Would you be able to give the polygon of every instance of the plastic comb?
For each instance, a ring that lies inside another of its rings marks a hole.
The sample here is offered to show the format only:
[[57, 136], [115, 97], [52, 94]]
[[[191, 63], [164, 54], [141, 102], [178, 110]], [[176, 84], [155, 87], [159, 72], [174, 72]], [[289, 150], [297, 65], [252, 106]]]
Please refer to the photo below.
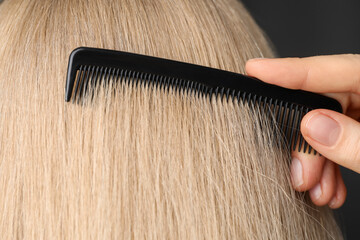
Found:
[[71, 53], [69, 61], [65, 93], [65, 101], [71, 101], [76, 102], [85, 96], [86, 90], [90, 87], [94, 87], [102, 81], [114, 80], [119, 81], [144, 81], [159, 86], [163, 86], [190, 91], [198, 94], [209, 96], [213, 95], [263, 106], [273, 114], [276, 123], [281, 130], [286, 139], [290, 149], [311, 153], [312, 149], [303, 138], [300, 133], [300, 123], [303, 116], [313, 109], [327, 109], [342, 112], [341, 104], [336, 100], [317, 94], [305, 91], [288, 89], [265, 83], [257, 79], [240, 74], [202, 66], [170, 60], [154, 57], [130, 53], [110, 50], [81, 47], [76, 49]]

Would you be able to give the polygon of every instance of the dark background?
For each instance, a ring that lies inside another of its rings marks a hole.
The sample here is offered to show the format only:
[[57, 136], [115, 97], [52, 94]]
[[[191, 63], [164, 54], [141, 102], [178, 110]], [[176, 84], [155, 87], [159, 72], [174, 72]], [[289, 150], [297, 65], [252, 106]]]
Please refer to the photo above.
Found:
[[[279, 57], [303, 57], [317, 55], [337, 54], [346, 53], [360, 53], [360, 0], [298, 0], [294, 1], [284, 0], [242, 0], [257, 22], [266, 33], [276, 49]], [[360, 175], [346, 169], [342, 169], [343, 176], [348, 190], [348, 196], [344, 205], [336, 213], [345, 234], [345, 239], [360, 239]]]

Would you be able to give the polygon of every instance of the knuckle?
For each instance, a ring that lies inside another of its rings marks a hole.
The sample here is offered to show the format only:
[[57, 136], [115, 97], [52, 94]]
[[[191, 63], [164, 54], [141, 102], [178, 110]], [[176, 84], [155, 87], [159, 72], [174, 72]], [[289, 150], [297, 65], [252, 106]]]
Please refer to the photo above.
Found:
[[347, 159], [343, 159], [350, 165], [348, 166], [353, 166], [357, 169], [360, 169], [360, 134], [358, 135], [356, 135], [352, 140], [347, 142], [345, 149], [344, 147], [344, 151], [346, 158]]
[[310, 80], [311, 82], [312, 69], [310, 65], [305, 62], [302, 67], [303, 67], [303, 71], [304, 71], [303, 77], [298, 83], [296, 87], [299, 89], [303, 89], [306, 88], [307, 85]]
[[353, 88], [357, 94], [360, 94], [360, 54], [346, 54], [346, 55], [349, 60], [351, 64], [351, 66], [352, 66], [356, 67], [353, 69], [357, 69], [357, 70], [355, 74], [357, 75], [355, 77], [354, 75]]
[[360, 146], [356, 146], [358, 147], [352, 152], [354, 152], [353, 155], [354, 155], [352, 159], [354, 160], [357, 165], [358, 166], [356, 167], [360, 169]]

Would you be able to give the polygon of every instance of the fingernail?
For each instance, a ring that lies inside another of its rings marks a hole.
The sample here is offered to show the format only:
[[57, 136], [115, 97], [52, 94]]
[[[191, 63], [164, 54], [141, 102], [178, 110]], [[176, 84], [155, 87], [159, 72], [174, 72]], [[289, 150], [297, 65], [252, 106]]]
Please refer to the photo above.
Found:
[[302, 185], [303, 183], [303, 174], [302, 165], [299, 159], [298, 159], [294, 157], [292, 160], [291, 168], [291, 172], [293, 184], [296, 188]]
[[333, 199], [329, 202], [328, 206], [329, 204], [329, 207], [333, 208], [336, 204], [337, 200], [336, 196], [335, 198], [334, 196]]
[[313, 139], [322, 144], [327, 146], [331, 146], [335, 144], [340, 134], [341, 129], [339, 123], [333, 119], [323, 114], [319, 113], [314, 115], [309, 119], [305, 125], [308, 131], [309, 136]]
[[311, 191], [313, 196], [315, 199], [319, 199], [321, 197], [322, 193], [321, 185], [319, 182]]

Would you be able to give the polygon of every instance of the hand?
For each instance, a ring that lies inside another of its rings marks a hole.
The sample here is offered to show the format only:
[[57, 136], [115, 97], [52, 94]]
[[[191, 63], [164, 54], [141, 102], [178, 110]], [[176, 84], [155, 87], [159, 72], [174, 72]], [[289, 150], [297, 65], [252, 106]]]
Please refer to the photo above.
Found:
[[305, 115], [301, 123], [301, 131], [306, 141], [323, 156], [321, 157], [292, 151], [291, 177], [294, 189], [298, 191], [310, 191], [310, 196], [314, 204], [321, 206], [327, 204], [332, 208], [338, 208], [344, 203], [346, 196], [346, 189], [339, 168], [338, 164], [360, 173], [360, 59], [360, 55], [348, 55], [323, 56], [304, 58], [264, 59], [252, 59], [246, 63], [246, 73], [269, 83], [282, 86], [286, 88], [297, 89], [320, 93], [338, 100], [342, 105], [344, 114], [322, 109], [314, 110]]

